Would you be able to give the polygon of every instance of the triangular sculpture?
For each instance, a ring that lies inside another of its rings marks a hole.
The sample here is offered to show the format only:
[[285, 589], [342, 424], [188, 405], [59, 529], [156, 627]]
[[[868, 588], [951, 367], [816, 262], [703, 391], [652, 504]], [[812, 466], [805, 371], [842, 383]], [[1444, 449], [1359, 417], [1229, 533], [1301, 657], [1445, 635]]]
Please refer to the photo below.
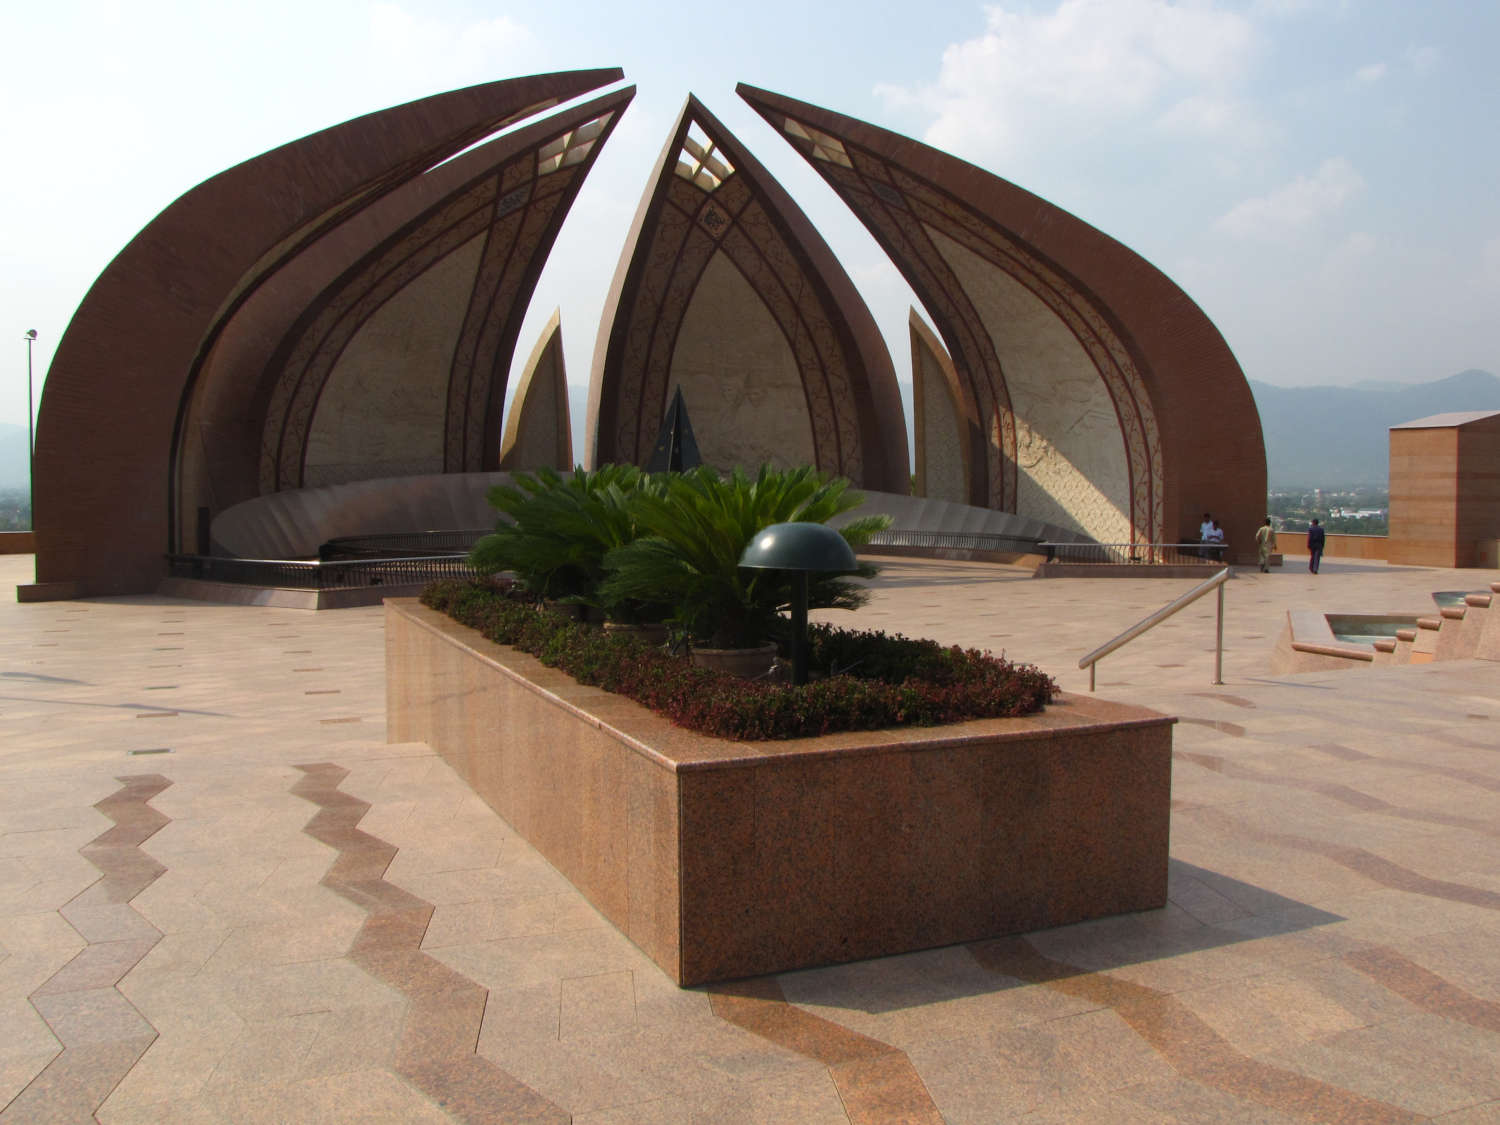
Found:
[[528, 361], [511, 405], [501, 446], [499, 469], [506, 471], [523, 470], [547, 467], [565, 471], [573, 467], [570, 412], [558, 308], [554, 311]]
[[912, 362], [915, 463], [913, 495], [956, 503], [968, 504], [974, 448], [981, 447], [983, 437], [973, 397], [959, 376], [941, 340], [913, 307], [908, 315]]
[[648, 472], [682, 472], [699, 466], [702, 461], [688, 416], [680, 385], [676, 390], [665, 417], [654, 448], [646, 466]]

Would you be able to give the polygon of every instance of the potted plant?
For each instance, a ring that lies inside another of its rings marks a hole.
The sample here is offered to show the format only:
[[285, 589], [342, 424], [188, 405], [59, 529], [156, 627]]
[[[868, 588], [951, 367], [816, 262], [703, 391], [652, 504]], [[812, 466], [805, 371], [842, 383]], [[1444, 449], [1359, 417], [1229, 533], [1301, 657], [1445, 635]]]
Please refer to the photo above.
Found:
[[668, 607], [649, 598], [600, 597], [605, 555], [635, 538], [634, 497], [659, 489], [660, 483], [633, 466], [609, 465], [591, 472], [580, 469], [565, 477], [550, 468], [515, 475], [512, 485], [492, 487], [487, 499], [504, 517], [494, 532], [478, 540], [468, 560], [483, 575], [509, 570], [533, 597], [579, 616], [591, 611], [618, 625], [633, 627], [660, 621]]
[[[671, 622], [685, 634], [699, 662], [740, 661], [761, 672], [768, 670], [788, 625], [780, 612], [790, 603], [790, 584], [782, 573], [741, 568], [738, 560], [756, 533], [771, 524], [802, 521], [823, 523], [858, 506], [864, 499], [843, 478], [828, 479], [810, 467], [779, 470], [764, 465], [753, 479], [737, 468], [726, 477], [705, 466], [684, 473], [662, 475], [659, 488], [638, 491], [631, 501], [638, 538], [609, 552], [603, 560], [607, 573], [599, 588], [604, 600], [657, 598], [672, 605]], [[811, 582], [809, 606], [857, 609], [868, 598], [864, 589], [845, 576], [819, 575]], [[847, 523], [838, 530], [855, 550], [890, 523], [888, 516], [867, 516]], [[862, 577], [873, 576], [876, 568], [864, 563], [855, 573]], [[729, 658], [704, 657], [705, 652], [736, 652]]]

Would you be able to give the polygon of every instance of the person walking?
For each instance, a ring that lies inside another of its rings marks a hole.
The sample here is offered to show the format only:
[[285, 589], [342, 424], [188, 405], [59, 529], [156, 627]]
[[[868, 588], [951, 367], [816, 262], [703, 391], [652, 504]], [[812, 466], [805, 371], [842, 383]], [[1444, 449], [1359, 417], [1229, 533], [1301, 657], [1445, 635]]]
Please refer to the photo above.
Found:
[[1269, 561], [1275, 541], [1275, 533], [1272, 522], [1271, 517], [1267, 516], [1264, 522], [1257, 531], [1256, 538], [1259, 568], [1262, 573], [1269, 573]]
[[1325, 546], [1325, 530], [1320, 524], [1319, 520], [1315, 518], [1311, 522], [1308, 532], [1309, 569], [1312, 574], [1318, 574], [1322, 554]]

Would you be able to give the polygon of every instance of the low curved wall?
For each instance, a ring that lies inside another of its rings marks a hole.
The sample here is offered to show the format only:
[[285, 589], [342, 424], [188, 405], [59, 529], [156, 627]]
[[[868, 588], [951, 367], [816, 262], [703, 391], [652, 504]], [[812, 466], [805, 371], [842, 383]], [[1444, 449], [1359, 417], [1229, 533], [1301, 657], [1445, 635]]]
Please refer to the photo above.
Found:
[[[298, 558], [316, 556], [319, 545], [337, 537], [395, 532], [492, 528], [498, 517], [486, 500], [489, 488], [512, 480], [509, 472], [436, 474], [372, 480], [276, 492], [234, 505], [213, 520], [211, 536], [215, 551], [243, 558]], [[1066, 542], [1087, 541], [1075, 532], [1008, 513], [938, 500], [861, 489], [867, 500], [861, 508], [830, 521], [836, 525], [870, 513], [891, 514], [894, 527], [904, 530], [985, 535]]]

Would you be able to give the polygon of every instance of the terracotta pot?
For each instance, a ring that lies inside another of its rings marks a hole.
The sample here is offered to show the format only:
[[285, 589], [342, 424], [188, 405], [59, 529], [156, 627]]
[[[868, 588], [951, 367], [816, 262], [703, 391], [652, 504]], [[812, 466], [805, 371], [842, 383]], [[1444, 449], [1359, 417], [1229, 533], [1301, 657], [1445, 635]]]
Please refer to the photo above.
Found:
[[594, 607], [583, 604], [544, 599], [543, 606], [546, 611], [582, 624], [597, 625], [603, 623], [602, 611]]
[[547, 612], [574, 621], [583, 621], [585, 614], [585, 606], [574, 603], [567, 603], [550, 599], [544, 599], [542, 605]]
[[718, 669], [746, 679], [759, 679], [769, 674], [776, 659], [777, 647], [773, 642], [754, 648], [724, 649], [694, 648], [691, 653], [692, 662], [698, 666]]

